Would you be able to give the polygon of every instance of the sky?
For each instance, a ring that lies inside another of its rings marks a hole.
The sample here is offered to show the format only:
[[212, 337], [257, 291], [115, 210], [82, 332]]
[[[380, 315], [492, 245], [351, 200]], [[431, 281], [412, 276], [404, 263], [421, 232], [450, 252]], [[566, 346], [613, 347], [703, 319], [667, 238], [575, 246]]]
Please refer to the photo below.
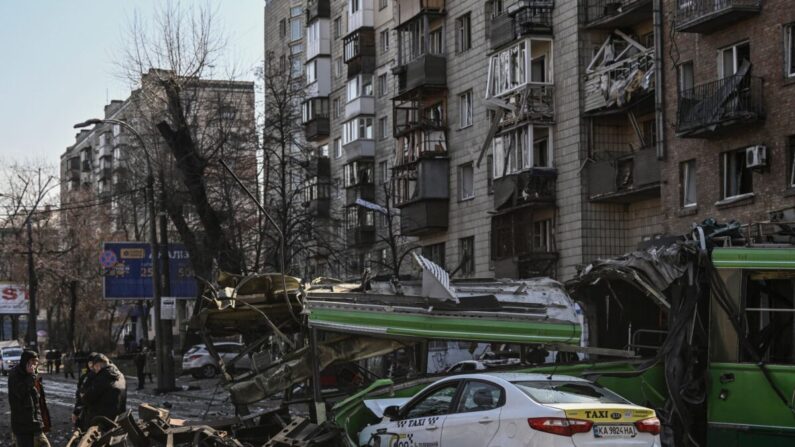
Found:
[[[129, 81], [121, 77], [117, 67], [125, 39], [124, 33], [136, 13], [147, 21], [165, 0], [0, 0], [0, 136], [0, 163], [34, 161], [58, 166], [60, 154], [74, 142], [74, 124], [90, 118], [102, 117], [104, 105], [111, 99], [125, 99], [130, 93]], [[182, 5], [208, 6], [215, 11], [228, 41], [226, 56], [240, 72], [239, 80], [254, 80], [254, 69], [261, 64], [263, 53], [263, 0], [181, 0]], [[225, 72], [219, 66], [215, 72]]]

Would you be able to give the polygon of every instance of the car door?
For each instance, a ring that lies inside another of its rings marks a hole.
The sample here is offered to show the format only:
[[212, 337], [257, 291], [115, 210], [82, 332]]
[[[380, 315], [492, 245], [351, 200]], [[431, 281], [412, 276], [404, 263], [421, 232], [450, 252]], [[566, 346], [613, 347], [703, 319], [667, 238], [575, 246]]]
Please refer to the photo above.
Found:
[[445, 418], [442, 430], [441, 443], [445, 446], [472, 447], [487, 447], [498, 431], [500, 424], [500, 413], [505, 401], [505, 392], [502, 387], [489, 381], [472, 379], [464, 382], [460, 396], [453, 411]]
[[422, 445], [431, 446], [439, 446], [441, 442], [441, 433], [445, 418], [449, 414], [454, 403], [460, 381], [455, 380], [442, 383], [422, 394], [418, 399], [408, 403], [401, 411], [399, 419], [390, 423], [384, 437], [389, 442], [381, 443], [382, 446], [397, 447]]

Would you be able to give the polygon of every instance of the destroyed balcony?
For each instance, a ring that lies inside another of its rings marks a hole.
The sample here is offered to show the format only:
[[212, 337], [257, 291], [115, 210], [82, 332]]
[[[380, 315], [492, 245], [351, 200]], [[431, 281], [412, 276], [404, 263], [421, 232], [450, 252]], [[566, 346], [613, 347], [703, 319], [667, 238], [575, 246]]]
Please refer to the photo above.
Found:
[[306, 23], [311, 23], [314, 19], [325, 18], [327, 19], [331, 17], [330, 10], [330, 0], [308, 0], [306, 7]]
[[528, 170], [507, 175], [494, 179], [493, 183], [494, 197], [494, 210], [501, 211], [532, 205], [544, 207], [555, 207], [557, 171], [553, 168], [533, 168]]
[[[499, 118], [499, 126], [503, 128], [523, 122], [530, 122], [539, 124], [554, 123], [555, 115], [555, 86], [547, 84], [528, 84], [523, 88], [515, 92], [504, 100], [504, 105], [501, 116]], [[491, 101], [496, 101], [499, 99], [495, 99]], [[499, 101], [503, 101], [502, 97]], [[498, 118], [495, 114], [495, 119]]]
[[538, 212], [531, 208], [526, 208], [512, 212], [495, 215], [491, 218], [492, 250], [491, 256], [493, 261], [496, 278], [527, 278], [543, 276], [549, 277], [555, 275], [556, 266], [559, 255], [556, 249], [554, 234], [553, 214]]
[[346, 231], [348, 247], [359, 247], [371, 245], [375, 243], [376, 240], [375, 225], [363, 225], [349, 228]]
[[329, 137], [330, 131], [330, 120], [328, 116], [315, 116], [314, 118], [304, 124], [305, 137], [307, 141], [315, 141]]
[[445, 13], [445, 6], [446, 0], [397, 0], [398, 7], [397, 10], [397, 22], [398, 26], [402, 25], [416, 18], [421, 14], [434, 15], [441, 15]]
[[594, 29], [605, 29], [624, 28], [631, 27], [646, 20], [651, 21], [653, 10], [653, 0], [588, 0], [586, 8], [586, 27]]
[[401, 234], [405, 236], [420, 236], [440, 231], [445, 231], [448, 227], [449, 193], [449, 159], [445, 157], [424, 157], [413, 163], [406, 164], [393, 168], [392, 176], [395, 206], [401, 210], [400, 216]]
[[764, 82], [762, 78], [738, 74], [715, 81], [697, 86], [679, 93], [677, 117], [677, 136], [684, 138], [708, 138], [720, 135], [723, 130], [739, 125], [749, 124], [761, 121], [765, 118], [765, 112], [763, 104], [763, 88]]
[[348, 79], [352, 78], [360, 74], [372, 74], [375, 69], [375, 31], [372, 27], [359, 29], [344, 38], [344, 61], [347, 65], [347, 73]]
[[345, 206], [351, 206], [356, 205], [357, 200], [360, 199], [370, 202], [375, 202], [375, 187], [374, 183], [363, 183], [365, 182], [346, 187], [346, 201]]
[[492, 18], [488, 32], [488, 37], [491, 49], [496, 49], [528, 34], [552, 34], [552, 14], [554, 6], [554, 0], [526, 0], [518, 2], [510, 11]]
[[675, 31], [683, 32], [707, 34], [723, 28], [728, 25], [758, 14], [761, 10], [762, 0], [689, 0], [685, 1], [679, 1], [676, 7], [675, 22]]
[[590, 200], [594, 202], [617, 203], [630, 203], [660, 196], [661, 163], [659, 162], [654, 148], [646, 148], [624, 155], [618, 155], [591, 163], [588, 168], [588, 181]]
[[423, 54], [404, 65], [399, 66], [393, 69], [393, 73], [398, 77], [398, 95], [400, 96], [411, 92], [418, 89], [425, 90], [432, 90], [445, 89], [447, 81], [446, 77], [446, 59], [443, 55], [431, 54]]
[[623, 112], [628, 108], [639, 104], [646, 100], [652, 99], [655, 86], [654, 77], [654, 59], [653, 48], [648, 48], [625, 57], [616, 62], [605, 63], [600, 66], [590, 66], [587, 70], [585, 85], [585, 93], [584, 112], [592, 114], [615, 113]]

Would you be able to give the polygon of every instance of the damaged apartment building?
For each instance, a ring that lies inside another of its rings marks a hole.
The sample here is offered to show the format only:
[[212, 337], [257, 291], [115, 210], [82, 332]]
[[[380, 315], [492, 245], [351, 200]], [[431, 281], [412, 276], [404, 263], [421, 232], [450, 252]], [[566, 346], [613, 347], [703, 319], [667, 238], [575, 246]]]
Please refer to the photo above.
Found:
[[376, 273], [391, 273], [391, 261], [414, 248], [458, 277], [520, 278], [542, 276], [570, 279], [577, 267], [595, 258], [619, 255], [662, 233], [661, 182], [663, 147], [662, 94], [657, 88], [660, 30], [651, 0], [570, 2], [545, 0], [296, 0], [267, 2], [265, 9], [266, 53], [273, 62], [284, 54], [304, 83], [302, 143], [313, 156], [309, 166], [319, 167], [305, 174], [305, 207], [318, 215], [318, 226], [326, 226], [341, 245], [342, 263], [328, 251], [315, 250], [303, 260], [306, 276], [358, 276], [368, 266]]

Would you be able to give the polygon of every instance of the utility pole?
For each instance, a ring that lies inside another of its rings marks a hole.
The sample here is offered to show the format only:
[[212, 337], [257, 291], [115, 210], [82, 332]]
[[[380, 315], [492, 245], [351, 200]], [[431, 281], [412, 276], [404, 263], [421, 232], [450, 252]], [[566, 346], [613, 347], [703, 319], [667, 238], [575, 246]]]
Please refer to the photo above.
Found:
[[[173, 351], [173, 325], [175, 320], [162, 320], [157, 322], [162, 326], [161, 331], [165, 365], [163, 370], [164, 376], [163, 382], [166, 389], [171, 390], [176, 388], [175, 381], [175, 377]], [[168, 235], [167, 220], [165, 212], [159, 214], [162, 252], [164, 252], [163, 261], [163, 287], [162, 291], [164, 296], [171, 297], [170, 276], [170, 261]], [[165, 202], [165, 191], [161, 191], [161, 207]], [[163, 179], [161, 170], [161, 181]]]
[[165, 352], [163, 344], [163, 338], [161, 318], [161, 288], [160, 253], [157, 237], [157, 225], [154, 195], [154, 177], [150, 168], [147, 174], [147, 181], [146, 190], [149, 213], [150, 237], [152, 268], [152, 274], [153, 296], [155, 316], [156, 361], [157, 365], [157, 390], [165, 390], [168, 388], [165, 375]]
[[27, 244], [28, 278], [29, 310], [27, 332], [26, 340], [29, 347], [36, 349], [37, 345], [37, 330], [36, 326], [37, 318], [36, 295], [37, 287], [37, 279], [34, 267], [33, 254], [32, 223], [32, 211], [27, 218]]
[[70, 300], [69, 328], [68, 337], [68, 348], [75, 352], [76, 348], [76, 345], [74, 340], [75, 332], [76, 312], [77, 300], [77, 290], [78, 282], [75, 280], [69, 282]]

